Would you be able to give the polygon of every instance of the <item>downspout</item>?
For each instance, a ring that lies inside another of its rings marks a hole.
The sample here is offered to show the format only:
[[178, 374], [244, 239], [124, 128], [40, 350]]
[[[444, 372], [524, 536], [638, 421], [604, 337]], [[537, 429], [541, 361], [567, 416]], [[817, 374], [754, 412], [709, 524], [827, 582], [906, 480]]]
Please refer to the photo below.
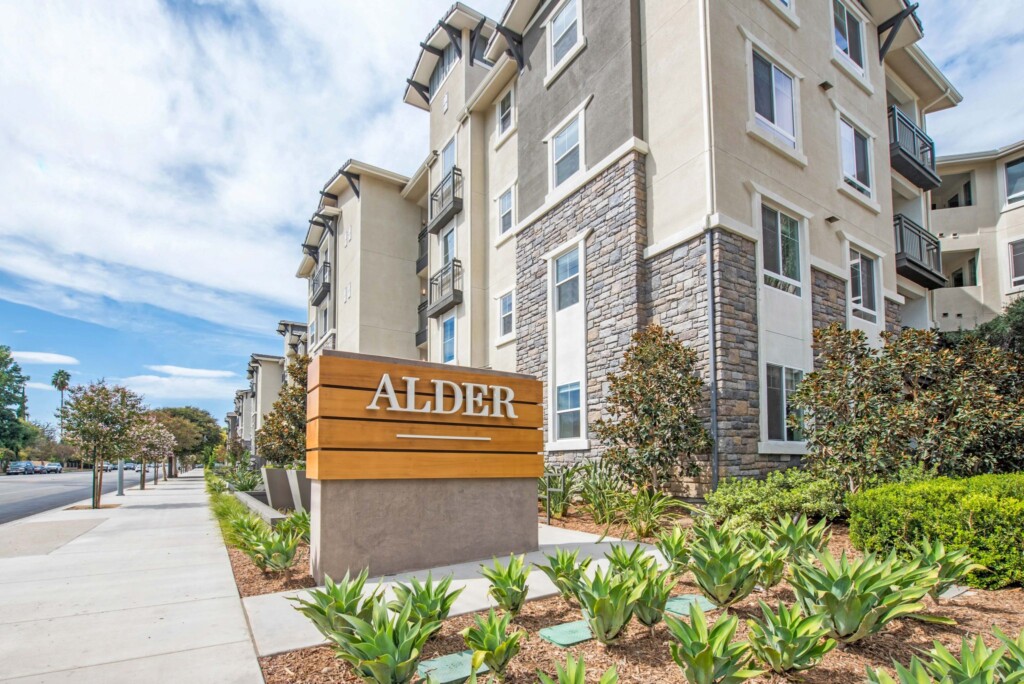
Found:
[[[709, 220], [704, 230], [706, 266], [709, 366], [711, 455], [711, 491], [717, 490], [719, 483], [719, 474], [718, 383], [717, 340], [716, 327], [716, 305], [714, 284], [714, 244], [715, 228]], [[709, 217], [715, 214], [717, 209], [715, 166], [715, 153], [713, 141], [713, 110], [709, 46], [710, 4], [709, 0], [701, 0], [700, 15], [700, 25], [701, 57], [704, 87], [702, 92], [704, 124], [705, 149], [708, 159], [706, 190], [706, 199]]]

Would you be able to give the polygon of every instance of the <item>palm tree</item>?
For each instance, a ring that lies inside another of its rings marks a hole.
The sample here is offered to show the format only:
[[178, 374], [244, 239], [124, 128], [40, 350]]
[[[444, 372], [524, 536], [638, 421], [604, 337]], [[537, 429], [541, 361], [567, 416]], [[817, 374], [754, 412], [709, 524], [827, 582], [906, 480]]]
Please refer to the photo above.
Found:
[[60, 429], [60, 434], [61, 442], [63, 435], [63, 419], [64, 393], [69, 387], [71, 377], [69, 372], [59, 368], [52, 376], [51, 383], [53, 387], [60, 391], [61, 395], [61, 406]]

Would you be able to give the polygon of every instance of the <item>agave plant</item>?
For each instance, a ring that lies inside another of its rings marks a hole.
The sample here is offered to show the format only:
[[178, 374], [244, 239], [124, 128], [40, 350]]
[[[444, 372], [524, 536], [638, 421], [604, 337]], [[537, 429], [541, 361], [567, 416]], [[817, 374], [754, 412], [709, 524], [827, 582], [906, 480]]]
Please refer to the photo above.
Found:
[[374, 604], [382, 597], [380, 586], [364, 598], [363, 593], [369, 570], [365, 569], [353, 579], [347, 571], [341, 582], [335, 583], [328, 575], [325, 579], [325, 590], [314, 589], [308, 592], [309, 600], [299, 597], [288, 598], [298, 604], [295, 609], [307, 617], [326, 638], [331, 639], [335, 633], [349, 632], [350, 628], [347, 622], [341, 619], [343, 615], [350, 615], [365, 620], [370, 620]]
[[610, 462], [602, 460], [594, 460], [581, 466], [579, 484], [579, 493], [583, 507], [593, 519], [596, 524], [607, 526], [612, 524], [618, 518], [618, 496], [626, 490], [624, 481]]
[[883, 670], [867, 667], [867, 681], [871, 684], [933, 684], [933, 680], [922, 662], [915, 656], [911, 660], [909, 667], [905, 667], [897, 662], [893, 662], [897, 675], [895, 679]]
[[704, 612], [695, 601], [690, 606], [690, 624], [669, 615], [665, 617], [666, 626], [676, 643], [669, 644], [672, 658], [681, 669], [686, 680], [692, 684], [736, 684], [759, 675], [763, 672], [750, 668], [751, 662], [749, 644], [745, 641], [731, 642], [738, 626], [737, 617], [723, 614], [709, 630]]
[[599, 568], [591, 578], [583, 577], [576, 588], [576, 597], [582, 609], [583, 615], [597, 641], [605, 645], [616, 642], [633, 617], [636, 606], [646, 587], [646, 580], [639, 581], [632, 575], [617, 572], [609, 568], [603, 571]]
[[655, 558], [647, 554], [643, 546], [637, 544], [627, 551], [627, 547], [621, 543], [611, 546], [609, 553], [604, 554], [611, 568], [621, 573], [633, 571], [642, 571], [656, 563]]
[[760, 561], [760, 568], [758, 576], [758, 583], [766, 590], [776, 586], [783, 578], [785, 573], [787, 560], [789, 556], [787, 549], [776, 546], [766, 534], [757, 528], [748, 528], [742, 532], [742, 536], [751, 550], [758, 554]]
[[287, 579], [294, 561], [294, 557], [301, 537], [296, 534], [284, 534], [274, 530], [255, 541], [246, 552], [261, 571], [285, 572]]
[[636, 492], [623, 492], [618, 495], [616, 504], [619, 513], [631, 529], [636, 540], [653, 536], [667, 521], [671, 519], [679, 512], [687, 508], [683, 502], [665, 493], [656, 490], [640, 489]]
[[411, 613], [414, 618], [425, 622], [442, 621], [447, 618], [455, 601], [462, 592], [463, 587], [451, 592], [448, 591], [453, 580], [453, 575], [448, 576], [441, 580], [435, 585], [429, 571], [425, 583], [420, 583], [416, 578], [412, 578], [410, 585], [399, 583], [392, 588], [396, 598], [388, 604], [390, 609], [397, 612], [409, 602], [412, 606]]
[[294, 533], [299, 535], [303, 542], [309, 543], [311, 531], [311, 519], [308, 511], [294, 511], [282, 521], [278, 523], [275, 529], [282, 533], [289, 534]]
[[473, 625], [460, 632], [467, 646], [473, 651], [471, 671], [476, 672], [484, 663], [500, 682], [504, 678], [505, 672], [510, 662], [519, 652], [521, 648], [520, 642], [526, 635], [526, 631], [518, 630], [508, 634], [508, 628], [512, 618], [511, 613], [499, 617], [492, 608], [486, 617], [475, 616]]
[[811, 527], [805, 514], [797, 518], [789, 518], [782, 516], [774, 523], [769, 522], [764, 531], [774, 546], [785, 549], [789, 559], [796, 559], [809, 556], [824, 549], [828, 540], [828, 532], [829, 528], [825, 518]]
[[[548, 497], [547, 505], [552, 518], [560, 519], [567, 513], [570, 505], [579, 493], [580, 485], [579, 476], [580, 466], [550, 466], [545, 469], [544, 475], [538, 479], [538, 495]], [[554, 488], [549, 490], [549, 485]]]
[[232, 516], [227, 523], [228, 530], [227, 539], [228, 543], [244, 551], [252, 547], [252, 545], [262, 539], [269, 531], [269, 527], [257, 516], [249, 513]]
[[750, 549], [742, 537], [736, 533], [717, 529], [710, 522], [694, 527], [696, 538], [690, 549], [690, 568], [701, 591], [712, 603], [721, 608], [726, 608], [744, 599], [753, 591], [759, 580], [762, 560], [760, 554]]
[[915, 549], [917, 558], [921, 561], [922, 566], [938, 568], [938, 581], [928, 594], [937, 602], [943, 593], [969, 573], [978, 570], [985, 570], [984, 566], [972, 562], [967, 551], [962, 549], [947, 551], [943, 543], [939, 540], [933, 542], [926, 537], [919, 547]]
[[549, 564], [537, 564], [536, 567], [540, 570], [553, 582], [565, 601], [571, 604], [571, 600], [574, 596], [575, 587], [592, 562], [592, 558], [588, 556], [581, 561], [577, 561], [579, 550], [575, 549], [571, 553], [567, 550], [558, 548], [554, 556], [544, 555]]
[[687, 565], [689, 558], [689, 534], [679, 526], [675, 526], [671, 530], [663, 531], [658, 534], [655, 546], [661, 554], [675, 576], [680, 578], [687, 570]]
[[494, 559], [492, 567], [481, 566], [481, 572], [489, 581], [490, 585], [488, 593], [502, 609], [514, 615], [518, 614], [526, 600], [528, 592], [527, 579], [532, 567], [524, 563], [525, 555], [516, 556], [511, 555], [507, 564], [503, 564], [500, 560]]
[[940, 643], [936, 641], [932, 650], [928, 654], [930, 658], [924, 661], [924, 666], [928, 673], [938, 681], [954, 684], [1016, 684], [1024, 680], [1024, 672], [1004, 673], [1002, 660], [1006, 647], [1004, 646], [996, 650], [989, 649], [979, 634], [972, 648], [967, 638], [962, 638], [959, 659]]
[[412, 618], [412, 604], [406, 604], [401, 611], [392, 616], [383, 600], [373, 602], [369, 621], [349, 614], [341, 617], [349, 624], [349, 631], [334, 634], [336, 655], [350, 664], [362, 680], [373, 684], [408, 684], [414, 680], [423, 645], [440, 626], [440, 622], [423, 622]]
[[844, 552], [838, 562], [827, 550], [813, 555], [823, 567], [814, 566], [811, 559], [799, 559], [791, 567], [790, 583], [799, 603], [807, 615], [825, 614], [825, 624], [830, 636], [842, 643], [852, 643], [877, 632], [889, 622], [900, 617], [912, 616], [918, 619], [946, 624], [954, 624], [950, 619], [921, 614], [925, 604], [920, 600], [934, 587], [938, 577], [938, 568], [922, 567], [919, 561], [903, 563], [893, 554], [882, 561], [872, 553], [857, 561], [849, 561]]
[[634, 613], [638, 621], [649, 629], [653, 637], [655, 626], [663, 620], [666, 604], [676, 583], [671, 569], [660, 570], [654, 563], [645, 566], [631, 569], [630, 571], [638, 583], [645, 587], [637, 600]]
[[804, 617], [798, 605], [788, 608], [780, 602], [777, 612], [773, 612], [767, 604], [759, 602], [765, 620], [747, 620], [749, 633], [748, 638], [753, 654], [772, 671], [779, 674], [808, 669], [819, 663], [826, 654], [837, 646], [833, 639], [824, 639], [828, 630], [823, 627], [824, 615]]
[[1003, 661], [1003, 669], [1008, 673], [1024, 672], [1024, 631], [1023, 629], [1016, 639], [1012, 639], [1001, 631], [998, 627], [994, 627], [994, 633], [996, 637], [1005, 644], [1006, 650]]
[[[586, 684], [586, 670], [584, 661], [582, 657], [577, 661], [569, 654], [564, 668], [561, 664], [556, 664], [556, 679], [552, 678], [542, 672], [537, 671], [537, 675], [541, 684]], [[616, 669], [613, 665], [602, 674], [598, 684], [618, 684], [618, 677]]]

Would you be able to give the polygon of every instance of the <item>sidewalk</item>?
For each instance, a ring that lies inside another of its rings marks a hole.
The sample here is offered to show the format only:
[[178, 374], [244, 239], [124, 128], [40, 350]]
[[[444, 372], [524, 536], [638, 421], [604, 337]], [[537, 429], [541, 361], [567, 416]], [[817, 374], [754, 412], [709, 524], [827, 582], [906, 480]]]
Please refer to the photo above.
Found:
[[121, 503], [120, 508], [74, 511], [59, 509], [0, 526], [0, 682], [218, 682], [259, 683], [263, 681], [220, 531], [209, 510], [202, 475], [160, 482], [155, 488], [126, 490], [126, 496], [103, 495], [104, 504]]

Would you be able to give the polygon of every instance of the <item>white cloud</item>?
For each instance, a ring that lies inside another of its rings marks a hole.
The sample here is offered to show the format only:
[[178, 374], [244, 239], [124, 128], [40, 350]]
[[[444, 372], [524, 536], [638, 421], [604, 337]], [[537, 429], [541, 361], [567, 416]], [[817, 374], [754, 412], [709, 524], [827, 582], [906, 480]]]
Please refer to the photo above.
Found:
[[118, 383], [126, 386], [144, 396], [147, 400], [162, 399], [223, 399], [234, 394], [237, 383], [226, 379], [203, 377], [166, 376], [148, 375], [137, 375], [119, 379]]
[[25, 383], [25, 386], [30, 389], [45, 391], [58, 391], [56, 388], [49, 384], [40, 382], [30, 381]]
[[12, 351], [12, 355], [19, 364], [62, 365], [79, 365], [79, 360], [71, 356], [57, 353], [26, 351]]
[[192, 378], [226, 378], [235, 377], [235, 373], [231, 371], [191, 368], [171, 365], [145, 365], [147, 369], [168, 375], [177, 377]]

